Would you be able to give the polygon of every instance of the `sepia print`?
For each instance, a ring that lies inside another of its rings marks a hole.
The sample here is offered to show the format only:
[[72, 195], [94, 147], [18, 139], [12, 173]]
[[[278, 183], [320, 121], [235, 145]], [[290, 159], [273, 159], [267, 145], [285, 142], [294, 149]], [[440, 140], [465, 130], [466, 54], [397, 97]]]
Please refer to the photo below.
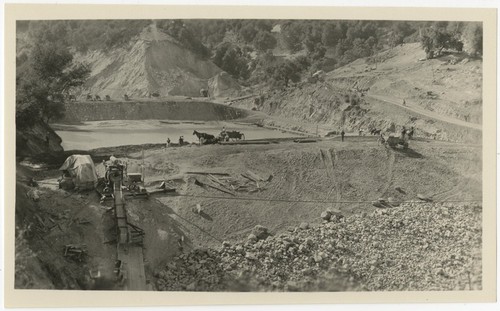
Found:
[[14, 289], [227, 292], [483, 291], [483, 22], [438, 20], [248, 19], [124, 19], [90, 20], [53, 20], [17, 20], [16, 25], [16, 106], [15, 267]]

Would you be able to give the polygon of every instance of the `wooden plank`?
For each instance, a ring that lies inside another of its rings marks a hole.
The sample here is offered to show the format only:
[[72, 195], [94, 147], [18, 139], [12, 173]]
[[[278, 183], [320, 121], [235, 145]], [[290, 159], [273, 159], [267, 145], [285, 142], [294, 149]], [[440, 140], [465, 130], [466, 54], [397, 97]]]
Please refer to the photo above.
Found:
[[230, 176], [230, 174], [229, 173], [217, 172], [198, 172], [195, 171], [191, 172], [186, 172], [186, 174], [190, 174], [207, 175], [217, 175], [226, 176]]
[[219, 185], [225, 189], [228, 189], [226, 190], [230, 191], [227, 186], [214, 176], [210, 174], [208, 176], [209, 179]]
[[276, 143], [273, 141], [241, 141], [241, 140], [239, 141], [220, 142], [219, 143], [219, 144], [224, 145], [259, 145], [270, 144], [271, 142]]
[[244, 173], [241, 173], [241, 177], [242, 176], [250, 180], [250, 181], [257, 182], [257, 180], [250, 176]]
[[246, 173], [257, 181], [264, 181], [264, 179], [257, 174], [252, 172], [253, 171], [247, 170], [247, 172]]
[[118, 259], [126, 264], [127, 280], [126, 278], [127, 290], [146, 290], [146, 278], [144, 266], [144, 260], [142, 251], [142, 247], [138, 246], [129, 245], [127, 252], [121, 247], [118, 248]]
[[228, 190], [224, 189], [221, 188], [213, 185], [207, 184], [209, 183], [204, 183], [196, 179], [195, 180], [195, 184], [196, 184], [203, 187], [206, 186], [228, 194], [235, 196], [236, 195], [232, 192]]

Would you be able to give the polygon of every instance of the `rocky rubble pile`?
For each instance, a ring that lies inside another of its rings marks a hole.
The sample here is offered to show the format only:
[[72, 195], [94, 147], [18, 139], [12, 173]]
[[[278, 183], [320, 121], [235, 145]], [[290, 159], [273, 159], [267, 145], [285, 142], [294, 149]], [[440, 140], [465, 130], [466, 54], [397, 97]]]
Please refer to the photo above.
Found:
[[346, 217], [337, 211], [325, 211], [320, 215], [324, 222], [315, 228], [304, 222], [299, 227], [271, 236], [264, 227], [257, 226], [246, 241], [234, 244], [224, 242], [219, 250], [194, 250], [180, 256], [155, 273], [157, 290], [198, 290], [202, 291], [223, 290], [264, 290], [287, 291], [322, 290], [326, 291], [345, 290], [458, 290], [481, 289], [481, 227], [481, 205], [421, 203], [403, 203], [397, 208], [378, 209], [371, 213], [358, 214]]

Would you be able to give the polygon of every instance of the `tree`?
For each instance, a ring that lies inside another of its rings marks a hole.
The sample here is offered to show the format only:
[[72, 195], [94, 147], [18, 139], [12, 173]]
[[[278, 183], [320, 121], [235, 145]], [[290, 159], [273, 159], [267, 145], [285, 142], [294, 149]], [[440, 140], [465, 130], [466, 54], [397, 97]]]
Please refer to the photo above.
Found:
[[273, 84], [278, 87], [282, 87], [283, 86], [288, 87], [290, 81], [294, 82], [298, 82], [300, 79], [300, 70], [295, 63], [289, 60], [286, 60], [280, 64], [272, 66], [267, 68], [266, 71]]
[[389, 44], [392, 48], [398, 45], [403, 43], [405, 38], [406, 37], [410, 35], [415, 31], [408, 22], [395, 22], [391, 28], [392, 32], [391, 30], [389, 37]]
[[470, 54], [474, 56], [480, 55], [481, 57], [483, 50], [483, 29], [481, 23], [467, 23], [463, 32], [462, 36], [465, 46], [466, 51]]
[[434, 55], [434, 51], [433, 50], [434, 47], [433, 40], [430, 35], [422, 35], [420, 40], [421, 46], [426, 54], [426, 58], [428, 59], [432, 59]]
[[447, 31], [448, 22], [439, 22], [434, 25], [428, 28], [424, 29], [422, 33], [420, 39], [421, 45], [425, 52], [428, 59], [441, 55], [443, 49], [453, 49], [459, 52], [462, 51], [463, 45], [459, 37], [459, 33], [451, 32]]
[[342, 33], [340, 27], [337, 27], [334, 23], [330, 22], [329, 22], [324, 25], [324, 26], [322, 34], [322, 42], [325, 46], [332, 47], [336, 45], [341, 38], [342, 40]]
[[286, 47], [292, 52], [297, 52], [302, 48], [303, 30], [300, 24], [296, 22], [288, 22], [283, 25], [282, 30], [282, 37]]
[[242, 39], [247, 43], [251, 43], [255, 38], [255, 35], [256, 37], [258, 31], [255, 28], [251, 23], [247, 23], [240, 29], [239, 33]]
[[255, 48], [261, 51], [265, 51], [276, 47], [277, 41], [276, 39], [271, 33], [263, 31], [259, 31], [255, 37], [253, 41]]
[[17, 67], [16, 86], [16, 122], [22, 126], [28, 126], [33, 123], [38, 119], [41, 119], [47, 123], [54, 119], [62, 117], [64, 113], [64, 94], [68, 93], [70, 89], [83, 84], [91, 72], [85, 64], [74, 64], [72, 55], [67, 48], [60, 44], [48, 41], [37, 40], [33, 46], [27, 60], [21, 65]]
[[240, 48], [229, 43], [224, 43], [219, 45], [216, 49], [213, 61], [219, 67], [235, 77], [236, 78], [240, 78], [247, 79], [249, 74], [247, 60], [244, 56]]

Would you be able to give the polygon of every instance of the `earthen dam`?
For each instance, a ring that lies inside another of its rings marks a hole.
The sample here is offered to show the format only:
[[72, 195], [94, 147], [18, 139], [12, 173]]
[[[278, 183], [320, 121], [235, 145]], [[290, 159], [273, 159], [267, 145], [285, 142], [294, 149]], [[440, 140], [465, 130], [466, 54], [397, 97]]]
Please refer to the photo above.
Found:
[[84, 121], [125, 120], [160, 120], [164, 119], [173, 120], [215, 121], [232, 120], [242, 118], [248, 116], [248, 111], [237, 108], [202, 100], [140, 100], [138, 101], [103, 101], [81, 102], [67, 102], [65, 105], [65, 117], [58, 122], [65, 123], [78, 123]]

